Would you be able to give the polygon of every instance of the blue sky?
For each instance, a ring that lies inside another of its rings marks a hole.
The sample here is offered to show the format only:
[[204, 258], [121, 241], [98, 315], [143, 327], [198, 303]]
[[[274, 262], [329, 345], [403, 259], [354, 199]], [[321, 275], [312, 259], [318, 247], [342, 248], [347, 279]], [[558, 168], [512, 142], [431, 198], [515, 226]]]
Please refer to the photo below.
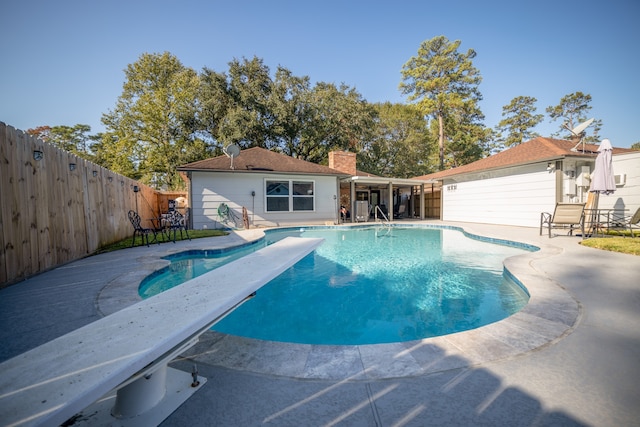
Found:
[[[460, 50], [474, 49], [477, 53], [474, 64], [484, 78], [480, 88], [484, 98], [481, 104], [486, 126], [493, 127], [502, 119], [502, 108], [518, 95], [536, 97], [538, 113], [544, 114], [546, 107], [558, 104], [563, 96], [579, 91], [592, 95], [590, 116], [604, 121], [601, 136], [610, 139], [615, 147], [627, 147], [640, 140], [640, 2], [636, 0], [584, 1], [564, 0], [528, 2], [508, 1], [467, 1], [447, 2], [430, 0], [362, 1], [219, 1], [215, 0], [149, 1], [46, 1], [22, 0], [3, 3], [0, 30], [0, 121], [22, 130], [42, 125], [90, 124], [93, 134], [104, 130], [100, 117], [114, 107], [124, 82], [124, 69], [145, 53], [170, 52], [186, 66], [200, 72], [203, 67], [226, 72], [231, 59], [260, 57], [273, 73], [279, 64], [299, 76], [308, 75], [314, 83], [320, 81], [348, 84], [370, 102], [407, 102], [398, 89], [403, 64], [416, 54], [421, 43], [439, 35], [462, 42]], [[558, 130], [560, 124], [546, 119], [535, 130], [545, 137]]]

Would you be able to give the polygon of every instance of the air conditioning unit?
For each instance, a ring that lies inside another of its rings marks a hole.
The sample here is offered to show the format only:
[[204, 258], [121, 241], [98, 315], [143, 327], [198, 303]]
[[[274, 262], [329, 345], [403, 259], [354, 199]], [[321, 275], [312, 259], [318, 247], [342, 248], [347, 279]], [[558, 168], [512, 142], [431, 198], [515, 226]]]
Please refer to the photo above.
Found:
[[626, 174], [621, 174], [619, 175], [614, 175], [615, 181], [616, 186], [624, 186], [626, 182]]

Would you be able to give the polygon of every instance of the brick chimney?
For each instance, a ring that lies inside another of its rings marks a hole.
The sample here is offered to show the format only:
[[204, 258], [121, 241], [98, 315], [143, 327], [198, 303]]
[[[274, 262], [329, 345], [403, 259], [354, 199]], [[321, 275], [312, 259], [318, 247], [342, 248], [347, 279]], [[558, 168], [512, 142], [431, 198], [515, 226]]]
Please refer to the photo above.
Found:
[[329, 153], [329, 167], [352, 176], [356, 176], [356, 154], [354, 153], [343, 151], [333, 151]]

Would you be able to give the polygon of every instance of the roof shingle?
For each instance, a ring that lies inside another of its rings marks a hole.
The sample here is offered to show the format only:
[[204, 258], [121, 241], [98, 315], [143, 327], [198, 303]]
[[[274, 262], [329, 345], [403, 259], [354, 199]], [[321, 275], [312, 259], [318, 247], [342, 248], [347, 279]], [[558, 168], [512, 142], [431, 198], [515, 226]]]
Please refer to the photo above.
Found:
[[[538, 137], [496, 154], [462, 166], [417, 177], [415, 179], [436, 179], [468, 173], [501, 168], [518, 165], [563, 158], [564, 157], [579, 157], [594, 158], [597, 154], [598, 146], [593, 144], [585, 144], [584, 147], [585, 152], [583, 154], [581, 145], [578, 152], [572, 151], [575, 145], [575, 142], [542, 137]], [[628, 152], [632, 150], [621, 148], [614, 148], [613, 154]]]
[[[271, 172], [294, 173], [321, 175], [328, 175], [347, 176], [346, 174], [331, 168], [306, 161], [258, 147], [254, 147], [248, 149], [242, 150], [239, 156], [233, 158], [233, 170], [245, 172]], [[178, 170], [185, 171], [209, 171], [226, 172], [231, 171], [231, 159], [225, 155], [220, 156], [190, 163], [179, 167]]]

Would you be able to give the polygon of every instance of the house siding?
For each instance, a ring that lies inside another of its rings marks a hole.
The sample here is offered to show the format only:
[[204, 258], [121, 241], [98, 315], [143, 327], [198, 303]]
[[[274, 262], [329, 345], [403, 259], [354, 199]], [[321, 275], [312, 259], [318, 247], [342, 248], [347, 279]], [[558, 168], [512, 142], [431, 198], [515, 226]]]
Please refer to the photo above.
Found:
[[445, 179], [443, 183], [443, 219], [449, 221], [476, 222], [483, 223], [533, 227], [539, 225], [540, 213], [552, 209], [556, 201], [556, 181], [555, 172], [546, 170], [546, 164], [539, 163], [524, 166], [474, 173], [462, 178], [458, 176], [453, 179]]
[[[242, 227], [242, 207], [246, 208], [251, 226], [279, 226], [309, 224], [319, 224], [336, 221], [338, 208], [336, 199], [338, 184], [337, 176], [300, 175], [296, 174], [250, 173], [231, 172], [227, 173], [197, 172], [193, 171], [191, 175], [191, 202], [193, 222], [193, 228], [197, 229], [222, 227], [221, 220], [218, 215], [218, 207], [225, 202], [238, 218], [237, 226]], [[314, 211], [294, 212], [265, 212], [265, 179], [274, 180], [314, 181], [315, 185]], [[251, 196], [254, 191], [256, 196]]]
[[[443, 219], [450, 221], [472, 222], [532, 227], [539, 227], [540, 212], [552, 212], [557, 201], [573, 203], [583, 203], [587, 201], [589, 180], [581, 180], [582, 167], [588, 167], [589, 173], [593, 173], [593, 161], [569, 159], [563, 161], [561, 170], [547, 170], [547, 162], [536, 163], [523, 166], [483, 171], [443, 179]], [[613, 167], [615, 175], [625, 175], [624, 184], [618, 186], [615, 193], [611, 195], [601, 195], [599, 199], [599, 208], [631, 213], [640, 207], [640, 152], [638, 153], [621, 154], [613, 156]], [[567, 195], [567, 188], [575, 189]], [[569, 179], [571, 170], [575, 179]], [[573, 184], [567, 185], [570, 180]]]
[[625, 181], [623, 185], [618, 185], [615, 192], [610, 195], [601, 195], [599, 198], [599, 207], [605, 209], [614, 209], [618, 211], [622, 210], [632, 214], [640, 207], [640, 152], [616, 155], [613, 156], [612, 167], [615, 175], [625, 175]]

